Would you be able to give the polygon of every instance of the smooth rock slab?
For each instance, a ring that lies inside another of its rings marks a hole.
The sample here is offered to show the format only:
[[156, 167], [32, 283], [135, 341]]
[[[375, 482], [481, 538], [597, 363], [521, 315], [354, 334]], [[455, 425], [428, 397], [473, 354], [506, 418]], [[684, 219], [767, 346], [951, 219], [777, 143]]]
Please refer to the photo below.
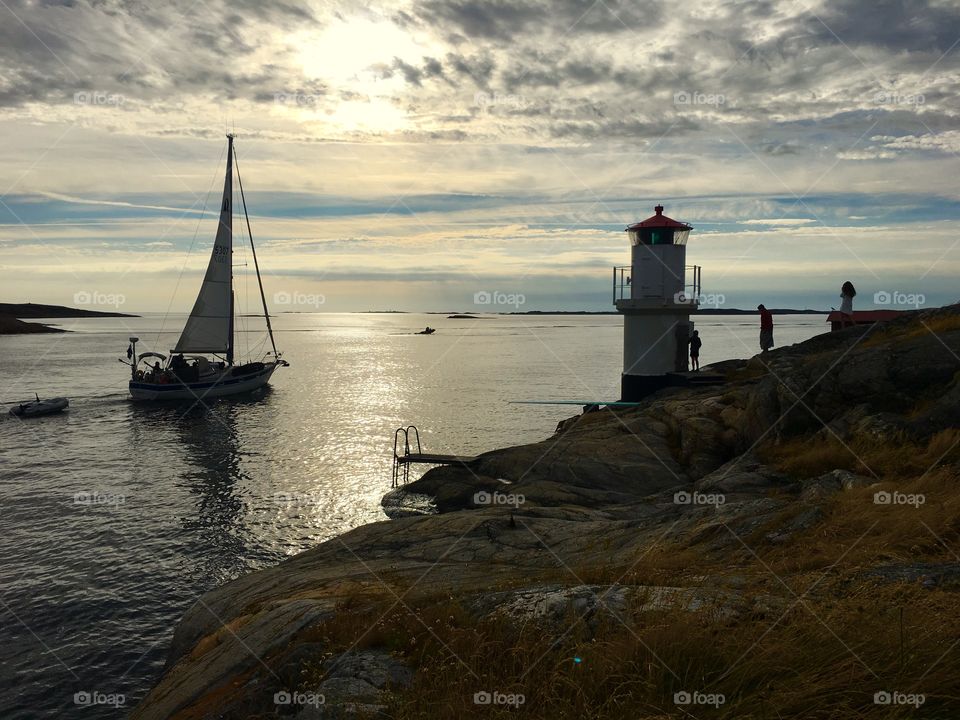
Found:
[[323, 664], [321, 670], [327, 675], [311, 692], [323, 698], [323, 704], [303, 707], [297, 716], [297, 720], [318, 720], [322, 718], [352, 717], [359, 714], [376, 716], [385, 709], [383, 692], [391, 687], [409, 686], [413, 675], [409, 667], [384, 650], [363, 650], [344, 653], [328, 658]]

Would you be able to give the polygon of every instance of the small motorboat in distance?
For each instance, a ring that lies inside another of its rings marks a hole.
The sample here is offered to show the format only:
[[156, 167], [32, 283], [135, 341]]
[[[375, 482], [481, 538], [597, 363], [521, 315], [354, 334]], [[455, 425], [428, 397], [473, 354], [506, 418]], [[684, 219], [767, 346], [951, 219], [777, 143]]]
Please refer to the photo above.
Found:
[[432, 328], [428, 326], [425, 329], [415, 334], [424, 335], [430, 335], [434, 333], [436, 331], [435, 328]]
[[35, 394], [35, 401], [29, 401], [21, 403], [11, 408], [9, 412], [11, 415], [22, 418], [35, 417], [57, 413], [62, 411], [67, 408], [69, 404], [69, 400], [64, 397], [60, 397], [40, 400], [38, 395]]

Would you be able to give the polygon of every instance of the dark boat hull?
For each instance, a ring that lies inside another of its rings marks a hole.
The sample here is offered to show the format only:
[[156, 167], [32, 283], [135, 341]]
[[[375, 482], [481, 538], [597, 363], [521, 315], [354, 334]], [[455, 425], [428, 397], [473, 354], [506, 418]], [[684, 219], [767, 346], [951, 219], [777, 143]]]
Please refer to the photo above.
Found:
[[134, 400], [155, 401], [198, 401], [250, 392], [266, 385], [273, 373], [282, 361], [278, 362], [263, 363], [261, 369], [253, 369], [248, 373], [242, 372], [243, 368], [232, 368], [217, 377], [197, 382], [187, 382], [175, 381], [165, 384], [153, 383], [131, 380], [129, 384], [130, 393]]

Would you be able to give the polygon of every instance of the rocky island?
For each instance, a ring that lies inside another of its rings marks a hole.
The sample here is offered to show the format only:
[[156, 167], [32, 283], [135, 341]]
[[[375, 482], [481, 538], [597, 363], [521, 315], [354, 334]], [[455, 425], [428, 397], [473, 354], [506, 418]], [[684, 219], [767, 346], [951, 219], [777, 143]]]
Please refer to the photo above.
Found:
[[[400, 517], [358, 528], [278, 565], [240, 578], [201, 597], [176, 628], [164, 676], [133, 713], [134, 718], [342, 717], [444, 718], [525, 716], [543, 718], [837, 718], [954, 717], [960, 702], [960, 491], [960, 306], [907, 314], [887, 323], [830, 333], [744, 361], [730, 361], [711, 367], [726, 379], [721, 386], [662, 390], [634, 408], [605, 408], [563, 421], [555, 435], [541, 442], [485, 453], [470, 468], [436, 468], [400, 491], [432, 499], [436, 514]], [[385, 499], [385, 508], [403, 504], [395, 492]]]
[[0, 334], [24, 334], [57, 333], [70, 332], [67, 330], [41, 323], [23, 321], [23, 318], [76, 318], [99, 317], [136, 317], [138, 316], [115, 312], [107, 312], [79, 309], [62, 306], [28, 303], [0, 303]]

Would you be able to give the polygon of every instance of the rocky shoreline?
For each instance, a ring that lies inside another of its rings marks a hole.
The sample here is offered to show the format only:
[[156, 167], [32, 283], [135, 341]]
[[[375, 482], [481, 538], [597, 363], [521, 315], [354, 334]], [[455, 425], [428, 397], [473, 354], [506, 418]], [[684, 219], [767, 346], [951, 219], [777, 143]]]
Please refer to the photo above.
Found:
[[36, 322], [26, 322], [22, 318], [40, 319], [55, 318], [125, 317], [137, 317], [126, 313], [96, 311], [73, 308], [62, 306], [27, 303], [0, 303], [0, 335], [56, 333], [62, 333], [71, 331], [58, 327]]
[[[133, 713], [134, 718], [207, 717], [460, 717], [522, 711], [533, 717], [670, 717], [682, 713], [685, 698], [713, 696], [718, 717], [907, 717], [917, 707], [877, 708], [876, 692], [923, 693], [926, 713], [947, 712], [960, 695], [960, 657], [951, 645], [960, 629], [954, 608], [960, 583], [960, 495], [954, 486], [960, 474], [960, 306], [907, 315], [885, 324], [831, 333], [745, 361], [730, 361], [711, 368], [727, 378], [722, 386], [663, 390], [637, 408], [606, 409], [570, 418], [545, 441], [485, 453], [469, 468], [438, 467], [384, 500], [394, 519], [357, 528], [282, 563], [236, 580], [201, 597], [176, 628], [164, 676]], [[436, 509], [431, 516], [405, 511], [407, 495]], [[900, 607], [900, 659], [887, 613]]]
[[68, 332], [67, 330], [40, 323], [30, 322], [26, 322], [9, 315], [0, 314], [0, 335], [27, 334], [52, 333], [57, 333]]

